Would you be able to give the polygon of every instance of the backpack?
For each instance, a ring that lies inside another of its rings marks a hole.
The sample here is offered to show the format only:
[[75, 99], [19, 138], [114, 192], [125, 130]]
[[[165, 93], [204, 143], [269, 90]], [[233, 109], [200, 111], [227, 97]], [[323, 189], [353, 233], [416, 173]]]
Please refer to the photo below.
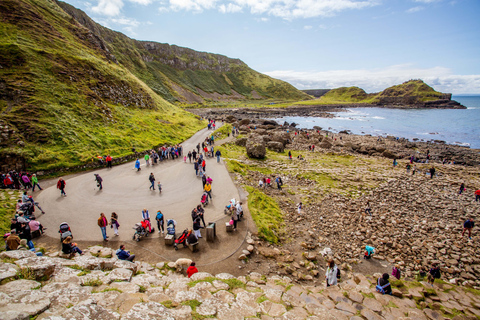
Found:
[[390, 283], [388, 283], [382, 286], [380, 286], [380, 277], [377, 282], [376, 289], [376, 291], [382, 294], [385, 294], [385, 290], [384, 289], [389, 286], [390, 286]]

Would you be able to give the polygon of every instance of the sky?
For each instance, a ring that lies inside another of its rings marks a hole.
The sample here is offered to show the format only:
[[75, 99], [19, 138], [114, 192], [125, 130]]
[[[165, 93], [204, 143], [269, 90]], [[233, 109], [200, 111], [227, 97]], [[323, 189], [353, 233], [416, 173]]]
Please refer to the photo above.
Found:
[[167, 43], [241, 59], [253, 69], [278, 79], [285, 80], [299, 89], [337, 88], [343, 86], [358, 86], [369, 92], [376, 92], [411, 79], [421, 79], [439, 91], [457, 94], [480, 94], [480, 0], [474, 0], [63, 0], [87, 13], [93, 20], [106, 27], [123, 33], [132, 38]]

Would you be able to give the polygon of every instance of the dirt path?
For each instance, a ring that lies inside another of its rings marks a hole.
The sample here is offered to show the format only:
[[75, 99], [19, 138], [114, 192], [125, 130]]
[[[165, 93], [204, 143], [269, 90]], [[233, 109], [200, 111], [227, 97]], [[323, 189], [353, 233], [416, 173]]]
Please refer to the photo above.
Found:
[[[217, 163], [216, 158], [206, 158], [206, 173], [213, 179], [212, 188], [213, 199], [205, 209], [205, 222], [217, 222], [217, 238], [215, 242], [205, 242], [205, 230], [201, 231], [204, 238], [200, 239], [200, 251], [193, 254], [187, 249], [177, 251], [164, 245], [163, 236], [156, 232], [138, 242], [132, 241], [134, 223], [141, 222], [141, 210], [147, 208], [156, 228], [155, 217], [157, 210], [161, 210], [167, 219], [175, 219], [177, 223], [177, 233], [192, 227], [191, 210], [200, 203], [202, 188], [201, 178], [197, 177], [191, 163], [184, 163], [182, 159], [166, 160], [156, 165], [147, 167], [141, 158], [142, 171], [136, 172], [133, 162], [116, 166], [110, 169], [106, 168], [65, 177], [67, 197], [62, 197], [53, 183], [45, 183], [46, 188], [39, 193], [35, 192], [35, 199], [40, 202], [46, 214], [38, 217], [39, 221], [48, 229], [45, 235], [36, 240], [37, 244], [53, 250], [60, 250], [58, 227], [61, 222], [68, 222], [72, 229], [75, 241], [82, 247], [99, 244], [118, 249], [119, 243], [126, 243], [127, 247], [138, 255], [141, 260], [153, 263], [187, 256], [194, 259], [200, 267], [214, 264], [227, 258], [241, 247], [247, 231], [247, 223], [241, 223], [236, 233], [226, 233], [225, 224], [230, 218], [224, 215], [223, 209], [232, 197], [239, 200], [240, 196], [223, 162]], [[106, 242], [102, 241], [101, 229], [96, 225], [101, 211], [109, 218], [112, 211], [118, 212], [120, 225], [119, 236], [114, 236], [113, 229], [107, 228], [107, 233], [110, 241]], [[185, 154], [203, 140], [212, 132], [204, 128], [182, 144]], [[149, 190], [148, 176], [152, 172], [163, 187], [163, 192]], [[98, 190], [94, 178], [95, 173], [100, 174], [104, 181], [102, 190]], [[230, 140], [228, 138], [223, 141], [218, 141], [217, 144]]]

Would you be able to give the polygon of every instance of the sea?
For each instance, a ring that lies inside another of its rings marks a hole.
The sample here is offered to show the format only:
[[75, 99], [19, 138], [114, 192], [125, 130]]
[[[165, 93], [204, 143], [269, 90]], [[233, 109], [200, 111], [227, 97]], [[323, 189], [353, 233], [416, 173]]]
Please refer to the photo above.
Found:
[[384, 137], [388, 135], [407, 139], [411, 141], [427, 141], [440, 140], [450, 144], [466, 146], [476, 149], [480, 149], [480, 95], [461, 95], [451, 97], [466, 107], [468, 109], [406, 109], [384, 108], [347, 108], [345, 112], [332, 112], [335, 118], [307, 117], [286, 117], [274, 119], [281, 124], [285, 122], [296, 123], [298, 128], [311, 129], [315, 126], [334, 132], [346, 130], [353, 134], [380, 136]]

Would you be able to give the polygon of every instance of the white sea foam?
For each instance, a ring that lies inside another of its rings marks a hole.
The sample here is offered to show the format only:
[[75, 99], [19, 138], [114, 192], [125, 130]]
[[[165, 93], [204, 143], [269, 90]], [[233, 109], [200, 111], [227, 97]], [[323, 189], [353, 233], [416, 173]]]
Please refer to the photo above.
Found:
[[386, 119], [386, 118], [379, 116], [375, 116], [371, 118], [373, 119], [377, 119], [381, 120]]

